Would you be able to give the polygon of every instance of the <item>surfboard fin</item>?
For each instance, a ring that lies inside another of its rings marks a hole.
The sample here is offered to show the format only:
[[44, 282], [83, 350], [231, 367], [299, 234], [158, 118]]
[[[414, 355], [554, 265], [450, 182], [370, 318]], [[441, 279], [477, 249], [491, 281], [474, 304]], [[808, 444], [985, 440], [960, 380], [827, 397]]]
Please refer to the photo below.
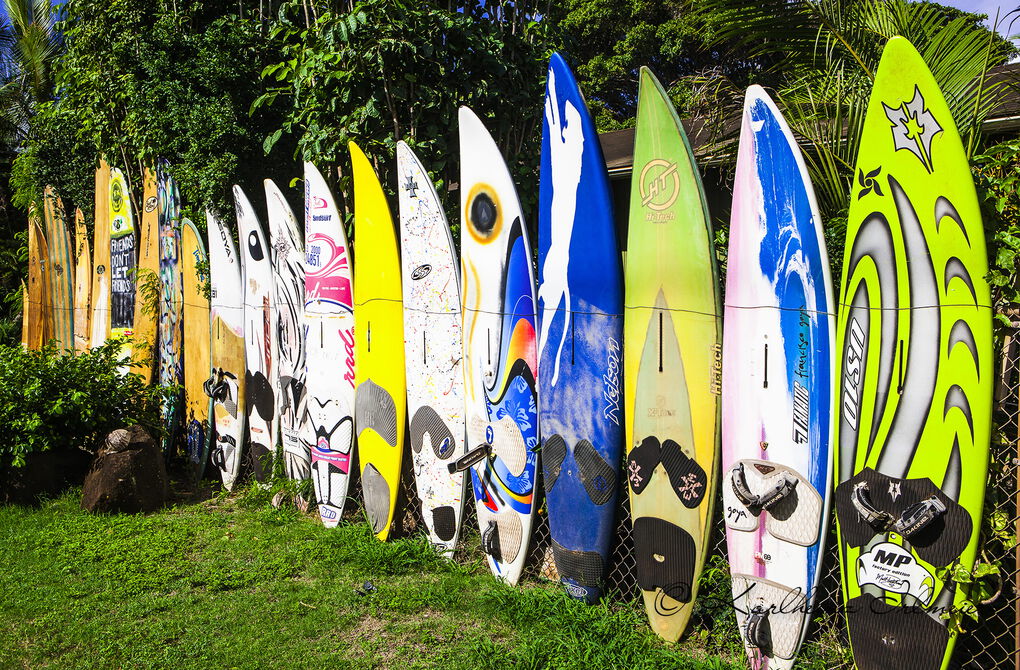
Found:
[[749, 644], [761, 650], [767, 656], [771, 656], [772, 641], [771, 636], [771, 627], [768, 616], [770, 611], [760, 605], [753, 608], [749, 614], [747, 619], [745, 631], [746, 638]]

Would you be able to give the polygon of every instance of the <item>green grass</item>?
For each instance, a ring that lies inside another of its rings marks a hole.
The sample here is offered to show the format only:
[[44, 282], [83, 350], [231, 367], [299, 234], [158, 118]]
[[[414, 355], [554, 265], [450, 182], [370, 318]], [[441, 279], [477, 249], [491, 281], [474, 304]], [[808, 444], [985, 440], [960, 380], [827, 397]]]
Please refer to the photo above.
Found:
[[[515, 589], [496, 582], [477, 555], [455, 564], [441, 558], [421, 538], [406, 538], [383, 544], [374, 539], [363, 522], [328, 530], [293, 508], [272, 509], [257, 490], [232, 499], [220, 498], [147, 516], [96, 516], [80, 511], [75, 492], [36, 508], [0, 507], [0, 668], [270, 668], [293, 667], [370, 668], [672, 668], [743, 668], [739, 643], [729, 628], [695, 634], [679, 645], [664, 644], [649, 631], [640, 603], [608, 602], [592, 608], [568, 599], [556, 584], [530, 581]], [[356, 591], [367, 580], [376, 585], [376, 592], [360, 596]]]

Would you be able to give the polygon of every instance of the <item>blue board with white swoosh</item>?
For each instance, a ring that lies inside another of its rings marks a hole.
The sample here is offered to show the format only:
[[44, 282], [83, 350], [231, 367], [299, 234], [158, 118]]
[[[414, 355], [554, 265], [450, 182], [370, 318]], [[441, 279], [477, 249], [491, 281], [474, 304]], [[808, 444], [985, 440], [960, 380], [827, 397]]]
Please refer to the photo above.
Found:
[[542, 445], [543, 476], [557, 572], [571, 596], [590, 602], [596, 601], [603, 591], [613, 535], [623, 435], [621, 362], [623, 281], [610, 186], [597, 133], [569, 67], [557, 53], [550, 60], [546, 93], [541, 164], [539, 227], [539, 422]]

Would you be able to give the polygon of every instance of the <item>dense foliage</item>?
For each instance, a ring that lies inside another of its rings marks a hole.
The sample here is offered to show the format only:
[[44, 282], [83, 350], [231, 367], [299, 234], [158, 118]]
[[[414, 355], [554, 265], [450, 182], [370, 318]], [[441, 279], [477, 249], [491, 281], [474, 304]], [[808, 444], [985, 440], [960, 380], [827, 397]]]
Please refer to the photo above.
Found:
[[975, 156], [973, 169], [983, 204], [986, 235], [989, 246], [989, 262], [990, 270], [988, 278], [992, 291], [993, 304], [1001, 319], [1009, 323], [1020, 319], [1020, 315], [1015, 311], [1020, 302], [1020, 208], [1020, 140], [1006, 140], [989, 148], [983, 154]]
[[119, 373], [121, 342], [112, 340], [103, 346], [79, 355], [60, 353], [51, 345], [37, 351], [24, 350], [20, 345], [8, 346], [0, 345], [0, 425], [4, 425], [4, 439], [0, 441], [0, 467], [21, 466], [27, 454], [46, 450], [80, 448], [95, 452], [109, 431], [129, 425], [142, 424], [155, 436], [160, 429], [159, 411], [160, 389], [144, 385], [139, 375]]

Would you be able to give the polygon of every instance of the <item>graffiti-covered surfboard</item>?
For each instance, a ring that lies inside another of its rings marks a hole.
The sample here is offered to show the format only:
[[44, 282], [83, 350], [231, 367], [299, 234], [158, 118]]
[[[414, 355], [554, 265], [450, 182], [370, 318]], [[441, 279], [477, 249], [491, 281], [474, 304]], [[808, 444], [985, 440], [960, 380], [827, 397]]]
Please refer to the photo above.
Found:
[[245, 379], [244, 313], [240, 261], [232, 234], [225, 224], [207, 210], [206, 216], [209, 239], [209, 262], [211, 286], [210, 315], [211, 332], [210, 353], [211, 373], [205, 387], [206, 394], [212, 398], [215, 429], [215, 443], [211, 452], [211, 460], [220, 471], [223, 484], [228, 491], [233, 489], [241, 470], [241, 458], [244, 445], [246, 420]]
[[394, 224], [382, 187], [366, 155], [352, 142], [350, 146], [354, 184], [355, 210], [354, 224], [358, 261], [354, 269], [355, 324], [356, 374], [355, 424], [358, 440], [358, 455], [366, 513], [373, 530], [380, 541], [388, 538], [396, 509], [404, 447], [406, 416], [406, 394], [400, 261]]
[[570, 69], [559, 54], [552, 55], [548, 71], [543, 129], [538, 233], [539, 378], [543, 476], [555, 564], [562, 582], [571, 596], [593, 603], [602, 595], [613, 535], [623, 437], [622, 386], [623, 279], [613, 213], [612, 196], [598, 135]]
[[[169, 171], [169, 164], [165, 161], [160, 161], [157, 166], [158, 210], [158, 225], [160, 245], [160, 259], [159, 266], [161, 285], [158, 320], [159, 338], [159, 383], [165, 386], [174, 385], [179, 386], [183, 383], [182, 326], [183, 296], [179, 262], [181, 230], [180, 213], [180, 195], [175, 181]], [[165, 455], [171, 455], [175, 441], [179, 421], [181, 394], [177, 393], [165, 399], [162, 408], [162, 416], [166, 432], [162, 446]]]
[[149, 294], [147, 288], [159, 274], [159, 213], [156, 176], [153, 170], [146, 168], [143, 173], [143, 197], [140, 216], [136, 217], [137, 235], [137, 272], [135, 276], [135, 291], [133, 325], [133, 357], [135, 364], [130, 371], [140, 375], [147, 382], [152, 378], [155, 359], [157, 332], [157, 312], [151, 304], [145, 304]]
[[672, 103], [650, 70], [641, 68], [625, 279], [624, 367], [627, 464], [637, 576], [653, 631], [667, 640], [677, 641], [690, 619], [710, 535], [719, 439], [718, 411], [720, 387], [721, 314], [711, 223], [696, 163]]
[[279, 358], [276, 368], [276, 386], [279, 390], [277, 401], [285, 472], [289, 478], [300, 480], [308, 479], [310, 472], [310, 454], [299, 434], [306, 403], [305, 382], [306, 368], [303, 315], [305, 283], [304, 246], [296, 219], [283, 194], [271, 179], [264, 181], [268, 214]]
[[46, 186], [44, 190], [43, 209], [46, 237], [48, 248], [48, 266], [50, 273], [50, 306], [54, 340], [58, 350], [70, 350], [74, 348], [73, 323], [73, 302], [74, 282], [72, 268], [72, 245], [66, 222], [64, 207], [61, 199], [52, 186]]
[[761, 87], [751, 86], [745, 98], [731, 215], [724, 315], [722, 417], [722, 495], [735, 613], [751, 665], [755, 670], [791, 668], [807, 628], [819, 577], [827, 528], [832, 466], [832, 384], [834, 368], [835, 311], [822, 223], [801, 151], [778, 109]]
[[431, 179], [415, 154], [405, 142], [397, 142], [397, 164], [403, 293], [404, 340], [410, 439], [416, 487], [431, 542], [452, 557], [459, 536], [464, 509], [464, 472], [449, 472], [448, 465], [464, 453], [464, 407], [463, 346], [460, 289], [460, 271], [448, 222]]
[[968, 586], [954, 583], [945, 570], [957, 564], [970, 571], [975, 561], [988, 467], [993, 376], [990, 291], [986, 279], [987, 257], [979, 206], [964, 147], [938, 85], [920, 55], [905, 38], [896, 37], [888, 41], [879, 64], [866, 117], [850, 200], [837, 335], [838, 366], [837, 487], [834, 494], [849, 637], [856, 665], [862, 670], [892, 667], [907, 670], [948, 667], [956, 635], [944, 615], [963, 604]]
[[307, 369], [306, 384], [306, 409], [301, 435], [311, 455], [311, 471], [320, 517], [325, 527], [335, 527], [341, 518], [348, 490], [354, 437], [355, 349], [352, 267], [346, 234], [332, 194], [321, 174], [313, 164], [306, 162], [304, 166], [305, 182], [305, 340]]
[[275, 371], [278, 361], [277, 337], [270, 252], [261, 226], [253, 207], [241, 188], [235, 184], [233, 191], [239, 234], [244, 310], [246, 364], [245, 393], [247, 405], [247, 419], [255, 480], [262, 481], [269, 478], [276, 453], [276, 437], [279, 424], [277, 406], [278, 390], [274, 383]]
[[518, 582], [527, 553], [535, 510], [535, 490], [538, 462], [538, 416], [536, 392], [537, 370], [535, 288], [528, 235], [515, 187], [498, 147], [478, 117], [469, 109], [461, 106], [459, 114], [461, 157], [461, 239], [465, 393], [465, 412], [468, 452], [460, 463], [469, 466], [483, 548], [493, 574], [511, 584]]
[[110, 276], [110, 253], [109, 200], [110, 168], [106, 160], [101, 160], [95, 174], [94, 220], [93, 233], [93, 264], [91, 298], [92, 307], [90, 342], [91, 347], [97, 347], [106, 342], [110, 334], [110, 293], [111, 289]]
[[[122, 349], [123, 359], [128, 362], [132, 357], [133, 325], [135, 306], [136, 254], [137, 233], [129, 189], [123, 171], [113, 167], [110, 171], [109, 198], [110, 236], [111, 318], [111, 336], [125, 338], [126, 342]], [[126, 373], [130, 366], [124, 365], [120, 369]]]
[[90, 322], [91, 318], [92, 257], [84, 216], [80, 208], [75, 210], [75, 252], [74, 317], [74, 349], [79, 352], [87, 350], [89, 346], [91, 334]]

